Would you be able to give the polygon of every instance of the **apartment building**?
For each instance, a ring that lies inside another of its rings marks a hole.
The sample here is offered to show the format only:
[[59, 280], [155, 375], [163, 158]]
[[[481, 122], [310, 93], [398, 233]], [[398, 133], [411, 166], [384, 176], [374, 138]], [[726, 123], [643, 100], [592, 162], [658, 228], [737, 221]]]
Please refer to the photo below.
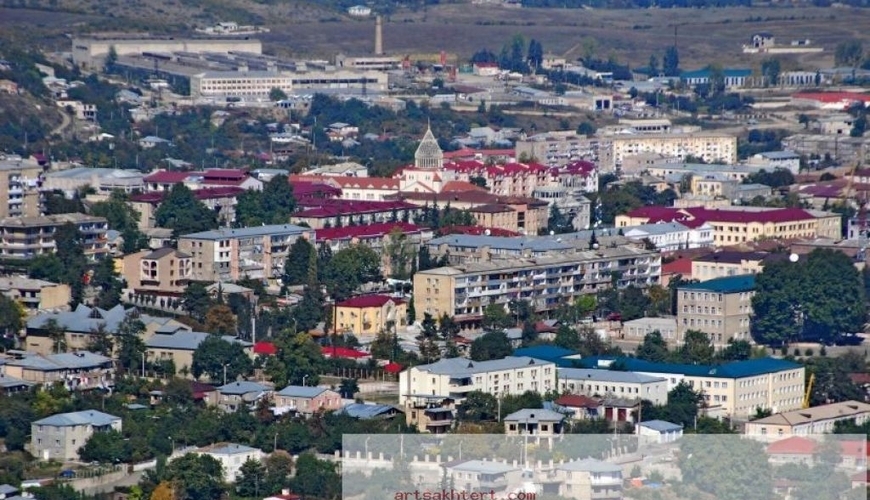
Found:
[[627, 340], [641, 343], [647, 335], [653, 332], [659, 332], [664, 341], [671, 346], [679, 345], [678, 338], [677, 318], [673, 317], [644, 317], [622, 323], [622, 327], [621, 338]]
[[108, 222], [104, 217], [96, 217], [75, 213], [46, 216], [26, 217], [11, 217], [0, 220], [0, 254], [1, 258], [20, 260], [29, 259], [38, 255], [51, 254], [56, 250], [54, 235], [60, 227], [68, 223], [75, 225], [83, 235], [81, 241], [85, 256], [91, 261], [100, 260], [109, 252], [107, 236]]
[[668, 387], [668, 380], [660, 376], [652, 376], [628, 372], [579, 368], [558, 368], [557, 372], [559, 392], [602, 398], [640, 399], [650, 401], [656, 405], [663, 405], [667, 403]]
[[609, 136], [600, 138], [599, 155], [599, 160], [602, 170], [609, 171], [620, 168], [625, 159], [632, 156], [651, 153], [663, 155], [667, 157], [684, 159], [690, 156], [703, 159], [707, 163], [737, 163], [737, 140], [735, 136], [719, 132], [694, 132], [686, 133], [619, 135]]
[[67, 307], [71, 299], [71, 291], [69, 285], [59, 284], [37, 279], [32, 279], [22, 276], [0, 277], [0, 293], [16, 301], [29, 311], [47, 310]]
[[552, 480], [557, 483], [559, 488], [558, 497], [579, 500], [617, 500], [623, 498], [623, 473], [620, 465], [589, 458], [571, 461], [558, 465], [554, 472]]
[[754, 414], [757, 408], [768, 409], [777, 414], [802, 408], [806, 371], [803, 365], [790, 361], [772, 358], [764, 358], [733, 362], [717, 365], [686, 365], [649, 362], [633, 358], [593, 357], [581, 361], [582, 365], [590, 368], [609, 369], [617, 360], [630, 372], [664, 378], [668, 381], [668, 391], [684, 382], [702, 395], [710, 413], [737, 419], [747, 419]]
[[[404, 222], [384, 222], [360, 226], [324, 228], [315, 230], [315, 238], [319, 245], [326, 244], [334, 253], [353, 245], [360, 244], [370, 247], [382, 257], [382, 264], [384, 275], [392, 274], [394, 265], [403, 266], [405, 271], [410, 271], [410, 260], [407, 256], [417, 255], [420, 246], [432, 239], [434, 232], [431, 228], [416, 225]], [[401, 262], [392, 262], [394, 256], [400, 258]], [[388, 249], [394, 249], [392, 258]]]
[[407, 324], [407, 306], [404, 300], [384, 295], [369, 295], [351, 298], [333, 305], [333, 324], [337, 332], [343, 332], [353, 334], [359, 338], [372, 339], [380, 332], [390, 331], [392, 327], [401, 328]]
[[744, 434], [757, 437], [764, 436], [776, 439], [792, 436], [809, 436], [830, 433], [834, 430], [836, 422], [853, 422], [859, 426], [870, 420], [870, 404], [857, 401], [846, 401], [809, 408], [801, 408], [780, 412], [771, 416], [747, 422], [744, 428]]
[[629, 246], [567, 253], [559, 253], [538, 257], [527, 256], [461, 264], [418, 272], [413, 277], [415, 304], [418, 314], [425, 312], [437, 317], [445, 314], [470, 327], [480, 322], [484, 309], [490, 304], [505, 304], [514, 299], [529, 301], [536, 311], [551, 311], [566, 303], [571, 303], [579, 296], [596, 293], [613, 285], [616, 272], [616, 287], [632, 285], [643, 287], [660, 282], [661, 258], [657, 252], [644, 250]]
[[122, 274], [130, 290], [137, 294], [146, 294], [166, 296], [181, 296], [188, 285], [191, 277], [193, 265], [191, 255], [185, 253], [172, 248], [166, 247], [152, 251], [143, 251], [128, 255], [123, 258], [123, 269]]
[[309, 199], [299, 201], [300, 210], [291, 216], [291, 222], [295, 224], [305, 224], [314, 229], [319, 229], [383, 223], [393, 220], [414, 220], [421, 213], [422, 205], [417, 205], [403, 201], [368, 201], [364, 200], [356, 201], [341, 199]]
[[517, 141], [515, 147], [515, 157], [520, 161], [538, 161], [549, 165], [593, 158], [597, 155], [598, 143], [597, 138], [589, 138], [584, 135], [579, 135], [573, 131], [553, 132], [533, 136], [526, 139]]
[[518, 395], [528, 391], [543, 394], [556, 388], [556, 366], [553, 362], [527, 357], [508, 357], [503, 359], [477, 362], [464, 358], [446, 358], [431, 364], [415, 366], [401, 372], [399, 376], [399, 397], [401, 406], [409, 406], [419, 397], [437, 397], [443, 399], [451, 399], [459, 405], [469, 392], [480, 391], [497, 396]]
[[700, 224], [705, 222], [713, 226], [714, 246], [730, 246], [764, 238], [789, 239], [820, 238], [840, 239], [841, 230], [840, 215], [829, 212], [791, 208], [734, 207], [710, 209], [701, 207], [681, 208], [646, 206], [617, 216], [615, 222], [618, 228], [653, 222], [679, 222], [683, 224]]
[[78, 167], [44, 174], [43, 189], [51, 191], [62, 191], [68, 198], [72, 198], [78, 191], [86, 187], [93, 188], [99, 194], [107, 195], [116, 190], [130, 194], [144, 190], [144, 174], [136, 170], [127, 170], [103, 168]]
[[724, 277], [760, 273], [766, 264], [788, 258], [788, 254], [784, 253], [752, 252], [722, 250], [696, 258], [691, 263], [691, 278], [701, 281]]
[[119, 433], [122, 429], [122, 418], [94, 410], [76, 412], [57, 414], [35, 421], [31, 423], [31, 454], [38, 459], [44, 461], [53, 460], [59, 462], [75, 461], [79, 459], [78, 452], [95, 433], [115, 431]]
[[41, 215], [42, 203], [42, 196], [40, 191], [43, 168], [36, 159], [25, 159], [15, 156], [0, 156], [0, 218], [15, 217], [35, 217]]
[[211, 457], [216, 460], [221, 464], [223, 471], [223, 475], [222, 479], [228, 483], [234, 483], [242, 474], [242, 466], [249, 461], [261, 462], [266, 456], [262, 450], [244, 445], [233, 443], [218, 443], [212, 445], [197, 449], [195, 453], [199, 455], [203, 455]]
[[730, 340], [751, 340], [750, 327], [752, 312], [751, 300], [755, 292], [755, 275], [738, 275], [713, 279], [681, 286], [677, 288], [677, 321], [679, 341], [684, 341], [687, 330], [696, 330], [706, 333], [716, 347], [725, 347]]
[[255, 279], [276, 279], [282, 275], [285, 262], [290, 247], [300, 237], [307, 238], [314, 244], [314, 232], [309, 228], [287, 224], [233, 229], [220, 229], [184, 235], [178, 239], [178, 251], [191, 256], [192, 268], [189, 278], [194, 281], [237, 281], [245, 277]]

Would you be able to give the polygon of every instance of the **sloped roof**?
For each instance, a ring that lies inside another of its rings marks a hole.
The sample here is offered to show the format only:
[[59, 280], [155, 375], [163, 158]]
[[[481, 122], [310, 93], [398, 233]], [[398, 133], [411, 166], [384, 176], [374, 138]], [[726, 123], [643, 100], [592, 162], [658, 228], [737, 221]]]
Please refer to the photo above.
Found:
[[121, 417], [115, 416], [95, 410], [84, 411], [56, 414], [33, 422], [32, 424], [49, 426], [62, 427], [82, 425], [105, 426], [110, 425], [114, 422], [121, 420]]
[[354, 297], [338, 303], [337, 302], [336, 307], [355, 308], [360, 308], [381, 307], [390, 302], [398, 305], [404, 303], [403, 299], [396, 298], [386, 295], [370, 295], [364, 296]]
[[300, 386], [290, 385], [277, 392], [276, 395], [287, 397], [306, 398], [314, 398], [330, 389], [313, 386]]
[[560, 422], [565, 419], [565, 415], [551, 410], [543, 409], [522, 409], [504, 417], [504, 421], [511, 422]]
[[755, 289], [755, 275], [750, 274], [748, 275], [739, 275], [722, 277], [713, 279], [698, 283], [693, 283], [679, 286], [678, 290], [703, 291], [708, 291], [716, 293], [733, 293], [751, 291]]
[[391, 405], [356, 403], [352, 403], [342, 408], [339, 412], [347, 415], [351, 417], [365, 420], [366, 419], [376, 418], [382, 415], [388, 414], [399, 411], [401, 411]]
[[237, 395], [241, 395], [254, 392], [266, 392], [271, 390], [268, 386], [254, 382], [248, 381], [237, 381], [218, 387], [217, 390], [222, 394]]
[[[195, 351], [199, 345], [209, 337], [215, 335], [210, 333], [181, 330], [170, 334], [156, 334], [150, 337], [145, 343], [147, 348]], [[237, 343], [246, 347], [251, 345], [250, 342], [244, 341], [232, 336], [220, 336], [221, 339], [230, 343]]]
[[428, 128], [415, 153], [415, 159], [432, 158], [443, 158], [443, 152], [439, 145], [437, 140], [431, 130], [431, 128]]
[[683, 426], [678, 424], [673, 423], [662, 420], [651, 420], [642, 422], [638, 425], [661, 433], [666, 432], [675, 432], [683, 429]]
[[85, 351], [79, 351], [72, 353], [64, 353], [45, 355], [28, 355], [21, 359], [7, 360], [6, 365], [21, 367], [31, 370], [38, 371], [56, 371], [76, 369], [84, 369], [98, 367], [112, 362], [111, 358], [94, 353]]
[[[120, 304], [108, 310], [97, 308], [93, 308], [80, 304], [75, 310], [55, 313], [45, 313], [37, 315], [27, 321], [27, 329], [43, 329], [48, 321], [54, 319], [59, 327], [69, 332], [88, 333], [104, 328], [108, 332], [116, 332], [119, 325], [129, 313], [135, 312], [134, 308], [126, 309]], [[150, 321], [150, 317], [142, 315], [141, 319], [146, 322]]]
[[569, 394], [560, 397], [554, 401], [558, 405], [566, 407], [581, 408], [587, 408], [591, 409], [598, 408], [601, 404], [593, 398], [583, 395]]

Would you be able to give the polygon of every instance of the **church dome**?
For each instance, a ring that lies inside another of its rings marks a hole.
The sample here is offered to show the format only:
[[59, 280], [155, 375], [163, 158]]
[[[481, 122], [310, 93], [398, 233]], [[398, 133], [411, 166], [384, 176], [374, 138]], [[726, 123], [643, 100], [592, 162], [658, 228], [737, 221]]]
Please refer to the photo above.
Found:
[[420, 168], [427, 168], [440, 169], [443, 165], [443, 153], [439, 145], [430, 128], [428, 128], [415, 153], [415, 167]]

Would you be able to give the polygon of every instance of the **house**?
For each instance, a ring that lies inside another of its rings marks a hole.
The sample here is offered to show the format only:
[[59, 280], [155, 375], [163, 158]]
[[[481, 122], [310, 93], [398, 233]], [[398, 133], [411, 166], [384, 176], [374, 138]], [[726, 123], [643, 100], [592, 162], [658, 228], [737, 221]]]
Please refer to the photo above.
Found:
[[834, 403], [803, 409], [796, 409], [775, 414], [768, 417], [747, 422], [744, 428], [744, 434], [754, 436], [765, 436], [773, 439], [790, 436], [805, 436], [832, 432], [836, 422], [852, 422], [857, 425], [861, 425], [870, 419], [870, 404], [857, 401], [847, 401]]
[[78, 451], [94, 433], [115, 431], [119, 433], [122, 429], [122, 418], [94, 410], [76, 412], [57, 414], [35, 421], [31, 425], [31, 454], [40, 460], [46, 461], [51, 460], [62, 462], [73, 460], [78, 460]]
[[71, 291], [69, 285], [53, 283], [48, 281], [33, 279], [22, 276], [10, 276], [0, 278], [0, 293], [22, 305], [26, 310], [31, 311], [58, 309], [68, 307], [71, 299]]
[[627, 340], [638, 342], [642, 342], [647, 335], [653, 332], [659, 332], [662, 338], [670, 345], [678, 345], [677, 324], [677, 319], [673, 317], [645, 317], [623, 322], [622, 327], [621, 338]]
[[[749, 78], [751, 77], [752, 73], [751, 69], [722, 69], [720, 75], [726, 88], [730, 88], [745, 87]], [[692, 87], [700, 85], [704, 85], [713, 83], [711, 79], [715, 76], [711, 67], [699, 70], [682, 72], [680, 78], [683, 82]]]
[[389, 419], [395, 417], [402, 410], [390, 405], [362, 403], [352, 403], [341, 408], [338, 412], [360, 420], [383, 419]]
[[317, 387], [295, 386], [291, 385], [284, 388], [274, 394], [274, 404], [276, 413], [280, 413], [291, 412], [309, 416], [315, 413], [332, 411], [340, 409], [342, 400], [341, 395], [333, 390], [321, 387]]
[[209, 456], [220, 462], [223, 469], [223, 480], [229, 483], [233, 483], [238, 479], [241, 474], [241, 468], [249, 460], [260, 462], [266, 457], [263, 451], [259, 449], [235, 443], [218, 443], [198, 449], [195, 453], [199, 455], [204, 455]]
[[390, 325], [397, 327], [405, 326], [407, 319], [406, 304], [404, 300], [384, 295], [371, 295], [356, 297], [334, 304], [333, 323], [338, 331], [355, 334], [358, 338], [373, 338], [380, 332], [389, 330]]
[[636, 425], [636, 432], [639, 437], [650, 439], [652, 442], [660, 444], [669, 443], [676, 441], [683, 435], [683, 426], [662, 420], [652, 420], [641, 422]]
[[56, 383], [62, 383], [68, 391], [99, 389], [107, 390], [114, 385], [115, 373], [114, 363], [111, 358], [98, 354], [85, 351], [44, 355], [27, 353], [23, 353], [5, 361], [0, 367], [4, 375], [25, 381], [30, 383], [48, 385]]
[[667, 403], [668, 387], [667, 379], [663, 377], [645, 375], [624, 371], [577, 368], [557, 368], [557, 375], [558, 389], [562, 392], [597, 397], [612, 397], [647, 400], [656, 405], [663, 405]]
[[677, 299], [677, 339], [679, 343], [685, 339], [686, 331], [697, 330], [707, 334], [714, 346], [723, 347], [733, 340], [751, 340], [750, 323], [752, 316], [752, 298], [755, 293], [755, 275], [750, 274], [717, 278], [701, 282], [678, 286], [676, 295]]
[[167, 145], [171, 145], [171, 141], [155, 136], [147, 136], [139, 140], [139, 146], [144, 149], [150, 149], [158, 146]]
[[573, 394], [567, 394], [555, 400], [554, 403], [564, 408], [573, 410], [573, 418], [577, 420], [590, 419], [599, 417], [598, 409], [600, 405], [599, 401], [588, 396]]
[[752, 35], [750, 42], [751, 47], [758, 49], [766, 49], [774, 47], [775, 43], [775, 39], [774, 35], [764, 32], [762, 33], [757, 33]]
[[491, 77], [499, 75], [499, 67], [498, 63], [494, 62], [478, 62], [473, 64], [473, 73], [477, 76], [487, 76]]
[[487, 495], [491, 491], [497, 494], [505, 491], [509, 484], [518, 484], [522, 471], [515, 466], [500, 462], [479, 460], [469, 460], [445, 464], [445, 475], [451, 483], [456, 485], [466, 491], [487, 491]]
[[355, 17], [366, 17], [370, 15], [372, 11], [371, 8], [364, 5], [355, 5], [348, 8], [348, 14]]
[[553, 476], [553, 481], [559, 483], [558, 495], [563, 498], [582, 500], [594, 499], [609, 500], [622, 498], [622, 489], [623, 485], [622, 466], [594, 459], [588, 458], [564, 463], [556, 467]]
[[552, 438], [562, 434], [563, 430], [563, 425], [566, 419], [566, 415], [555, 411], [544, 409], [522, 409], [504, 417], [505, 435], [529, 435], [537, 438], [539, 443], [543, 437], [552, 446]]
[[29, 390], [35, 385], [35, 383], [26, 381], [18, 378], [7, 375], [4, 373], [0, 373], [0, 395], [7, 395]]
[[813, 467], [817, 453], [834, 452], [839, 452], [839, 465], [852, 469], [859, 468], [866, 469], [868, 450], [866, 440], [837, 440], [833, 442], [826, 442], [821, 435], [812, 435], [808, 436], [794, 436], [771, 443], [766, 448], [770, 463], [778, 466], [790, 463], [804, 464]]
[[399, 378], [400, 403], [407, 405], [412, 401], [415, 395], [430, 395], [452, 400], [460, 403], [468, 392], [477, 390], [498, 396], [513, 394], [517, 395], [530, 391], [542, 394], [555, 389], [556, 368], [554, 363], [527, 357], [507, 357], [499, 360], [481, 361], [473, 361], [463, 358], [445, 358], [431, 364], [414, 366], [400, 373]]
[[271, 397], [272, 392], [272, 388], [259, 383], [247, 381], [236, 381], [224, 385], [217, 388], [215, 392], [209, 394], [206, 403], [210, 406], [216, 406], [225, 411], [229, 412], [233, 412], [253, 409], [260, 399], [267, 397]]
[[165, 247], [152, 251], [148, 250], [134, 253], [123, 257], [123, 269], [121, 273], [127, 284], [127, 288], [135, 294], [152, 295], [167, 297], [180, 297], [188, 286], [192, 273], [192, 256], [170, 247]]
[[406, 424], [421, 433], [442, 434], [452, 429], [455, 417], [455, 399], [432, 395], [417, 394], [405, 398], [405, 410]]
[[[214, 334], [203, 332], [197, 332], [185, 330], [180, 330], [169, 333], [156, 333], [145, 340], [146, 358], [149, 362], [156, 363], [172, 361], [178, 373], [189, 373], [193, 365], [193, 357], [194, 353], [201, 343]], [[245, 352], [251, 355], [252, 344], [232, 336], [221, 336], [220, 338], [227, 342], [241, 345]]]
[[10, 499], [14, 497], [19, 493], [19, 489], [9, 484], [0, 484], [0, 500]]

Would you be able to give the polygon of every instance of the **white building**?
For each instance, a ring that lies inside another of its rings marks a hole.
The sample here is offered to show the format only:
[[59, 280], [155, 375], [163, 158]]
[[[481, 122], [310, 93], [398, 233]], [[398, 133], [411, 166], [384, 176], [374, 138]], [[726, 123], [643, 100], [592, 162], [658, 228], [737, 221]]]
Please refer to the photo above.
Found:
[[261, 461], [265, 456], [262, 450], [238, 444], [230, 443], [219, 443], [202, 448], [196, 451], [197, 454], [210, 456], [220, 462], [223, 468], [224, 476], [224, 480], [230, 483], [234, 483], [240, 474], [240, 470], [243, 464], [249, 460]]
[[800, 170], [800, 160], [801, 156], [797, 153], [790, 151], [773, 151], [759, 153], [750, 158], [750, 163], [754, 165], [769, 165], [768, 171], [772, 171], [778, 169], [782, 169], [790, 171], [794, 175], [798, 174]]
[[668, 382], [666, 378], [623, 371], [592, 369], [568, 368], [559, 368], [557, 372], [558, 376], [558, 391], [596, 397], [612, 397], [628, 399], [641, 399], [650, 401], [657, 406], [667, 404]]
[[666, 443], [670, 443], [675, 441], [682, 437], [683, 433], [683, 426], [662, 420], [651, 420], [642, 422], [636, 425], [636, 434], [642, 438], [647, 438], [646, 440], [661, 444]]
[[371, 15], [372, 9], [364, 5], [356, 5], [348, 8], [348, 14], [355, 17], [366, 17]]
[[649, 240], [659, 251], [674, 251], [687, 249], [711, 247], [714, 245], [714, 229], [710, 224], [704, 223], [696, 227], [689, 227], [678, 222], [671, 222], [667, 223], [654, 223], [622, 228], [623, 236], [636, 241]]
[[220, 98], [233, 97], [253, 99], [268, 99], [270, 92], [277, 87], [288, 95], [304, 89], [359, 89], [366, 88], [373, 92], [381, 92], [387, 90], [387, 73], [372, 71], [334, 70], [328, 71], [286, 72], [264, 71], [215, 71], [200, 73], [190, 77], [190, 89], [192, 98]]
[[418, 396], [449, 398], [460, 403], [469, 392], [480, 391], [497, 396], [510, 395], [517, 395], [530, 391], [542, 394], [555, 389], [556, 367], [554, 363], [528, 357], [508, 357], [503, 359], [477, 362], [464, 358], [455, 358], [443, 359], [432, 364], [416, 366], [401, 372], [399, 377], [400, 403], [403, 407]]
[[642, 342], [645, 336], [655, 331], [659, 332], [664, 340], [670, 344], [677, 343], [677, 322], [676, 317], [645, 317], [625, 322], [622, 325], [624, 338], [627, 340]]

